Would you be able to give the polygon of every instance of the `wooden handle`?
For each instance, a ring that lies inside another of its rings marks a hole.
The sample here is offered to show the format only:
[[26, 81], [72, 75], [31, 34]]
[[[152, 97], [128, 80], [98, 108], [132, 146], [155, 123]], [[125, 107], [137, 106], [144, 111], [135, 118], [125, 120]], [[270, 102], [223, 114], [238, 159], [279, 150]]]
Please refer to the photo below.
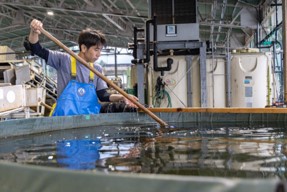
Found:
[[63, 49], [72, 56], [74, 57], [86, 67], [103, 80], [109, 85], [125, 97], [137, 106], [151, 117], [156, 121], [162, 126], [166, 127], [167, 125], [167, 123], [162, 120], [149, 110], [142, 105], [128, 94], [120, 88], [110, 80], [101, 73], [99, 72], [88, 64], [85, 60], [80, 57], [67, 47], [61, 42], [56, 38], [44, 29], [42, 28], [39, 30], [46, 36], [60, 47]]

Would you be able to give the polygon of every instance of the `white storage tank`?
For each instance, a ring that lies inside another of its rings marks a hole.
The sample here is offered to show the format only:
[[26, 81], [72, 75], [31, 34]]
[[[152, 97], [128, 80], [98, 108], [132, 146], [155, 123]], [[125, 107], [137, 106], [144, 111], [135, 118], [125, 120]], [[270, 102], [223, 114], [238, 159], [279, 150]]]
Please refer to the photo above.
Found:
[[[226, 88], [225, 83], [226, 79], [225, 74], [225, 59], [221, 58], [211, 58], [211, 57], [206, 59], [206, 75], [207, 103], [207, 107], [210, 108], [222, 108], [226, 107]], [[192, 75], [192, 88], [193, 94], [192, 103], [192, 107], [201, 107], [200, 100], [201, 87], [199, 86], [201, 85], [200, 80], [200, 69], [199, 58], [198, 56], [194, 57], [197, 59], [193, 60]]]
[[271, 53], [267, 52], [268, 53], [238, 53], [232, 54], [231, 63], [231, 107], [242, 107], [263, 108], [271, 104], [272, 100], [272, 86], [271, 65]]
[[[156, 107], [167, 107], [178, 108], [187, 107], [187, 64], [185, 56], [162, 56], [158, 58], [158, 67], [163, 67], [167, 66], [167, 59], [169, 58], [173, 59], [173, 63], [170, 71], [164, 71], [164, 75], [161, 77], [161, 72], [154, 71], [152, 62], [149, 66], [150, 68], [148, 77], [149, 89], [148, 93], [149, 99], [148, 98], [149, 105]], [[156, 94], [155, 85], [156, 87], [158, 77], [162, 78], [162, 82], [166, 84], [164, 92], [160, 92], [165, 96], [161, 99], [156, 99]], [[151, 62], [153, 59], [151, 56]]]
[[[200, 73], [199, 56], [162, 56], [158, 58], [158, 67], [164, 67], [167, 65], [166, 62], [168, 58], [172, 58], [173, 62], [172, 67], [170, 71], [165, 71], [162, 77], [160, 72], [153, 71], [153, 64], [149, 65], [150, 68], [148, 78], [149, 89], [148, 93], [149, 97], [149, 105], [156, 107], [166, 107], [179, 108], [188, 107], [187, 100], [189, 95], [191, 100], [192, 106], [190, 107], [201, 107], [200, 98], [201, 93], [200, 80]], [[207, 107], [226, 107], [225, 86], [225, 60], [221, 58], [217, 59], [206, 59], [206, 70], [207, 74], [206, 78], [207, 86]], [[157, 78], [161, 76], [165, 84], [165, 97], [158, 103], [155, 102], [155, 86], [157, 82]], [[188, 92], [188, 80], [187, 75], [189, 71], [191, 74], [191, 79], [190, 88], [191, 94], [188, 95], [187, 90]], [[187, 61], [188, 57], [192, 59], [190, 66], [187, 65]]]
[[207, 81], [206, 79], [207, 85], [207, 97], [208, 107], [213, 108], [222, 108], [226, 107], [226, 85], [225, 68], [226, 60], [223, 58], [207, 58], [206, 62], [206, 66], [207, 76], [206, 74]]

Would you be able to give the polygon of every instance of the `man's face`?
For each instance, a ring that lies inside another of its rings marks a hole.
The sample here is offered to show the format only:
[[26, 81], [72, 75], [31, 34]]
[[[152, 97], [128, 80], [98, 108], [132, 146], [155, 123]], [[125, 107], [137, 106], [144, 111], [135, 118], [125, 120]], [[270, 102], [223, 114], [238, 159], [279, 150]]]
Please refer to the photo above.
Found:
[[81, 45], [83, 46], [82, 49], [83, 54], [84, 52], [85, 60], [88, 62], [92, 62], [92, 63], [96, 61], [97, 61], [101, 54], [101, 51], [103, 47], [101, 46], [97, 46], [99, 45], [91, 46], [88, 50], [87, 47], [85, 45]]

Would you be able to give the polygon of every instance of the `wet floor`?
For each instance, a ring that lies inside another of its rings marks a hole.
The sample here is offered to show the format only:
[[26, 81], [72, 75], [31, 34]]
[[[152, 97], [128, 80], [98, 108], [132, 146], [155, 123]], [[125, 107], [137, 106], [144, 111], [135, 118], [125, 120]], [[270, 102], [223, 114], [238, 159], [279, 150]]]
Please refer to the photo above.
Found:
[[213, 176], [233, 178], [286, 178], [287, 174], [285, 169], [286, 165], [287, 145], [285, 127], [266, 127], [262, 126], [252, 127], [244, 127], [225, 125], [182, 125], [182, 124], [166, 130], [160, 137], [158, 134], [158, 127], [154, 126], [141, 125], [133, 126], [96, 127], [67, 130], [27, 136], [4, 139], [0, 140], [0, 159], [13, 162], [43, 166], [57, 167], [65, 169], [108, 172], [143, 173], [166, 174], [201, 176]]

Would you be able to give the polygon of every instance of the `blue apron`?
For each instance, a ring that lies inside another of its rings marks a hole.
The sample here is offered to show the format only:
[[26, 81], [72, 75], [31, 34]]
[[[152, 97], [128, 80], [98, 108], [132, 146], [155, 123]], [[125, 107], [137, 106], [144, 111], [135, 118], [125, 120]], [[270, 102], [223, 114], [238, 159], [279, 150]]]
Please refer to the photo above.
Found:
[[94, 114], [98, 114], [100, 111], [101, 106], [98, 101], [98, 98], [96, 93], [94, 84], [92, 82], [94, 78], [94, 74], [90, 71], [90, 83], [82, 83], [78, 82], [75, 80], [76, 74], [76, 61], [74, 57], [71, 57], [71, 64], [72, 78], [75, 78], [71, 80], [70, 80], [68, 84], [65, 88], [60, 96], [57, 101], [57, 103], [52, 114], [52, 116], [67, 116], [71, 115]]

